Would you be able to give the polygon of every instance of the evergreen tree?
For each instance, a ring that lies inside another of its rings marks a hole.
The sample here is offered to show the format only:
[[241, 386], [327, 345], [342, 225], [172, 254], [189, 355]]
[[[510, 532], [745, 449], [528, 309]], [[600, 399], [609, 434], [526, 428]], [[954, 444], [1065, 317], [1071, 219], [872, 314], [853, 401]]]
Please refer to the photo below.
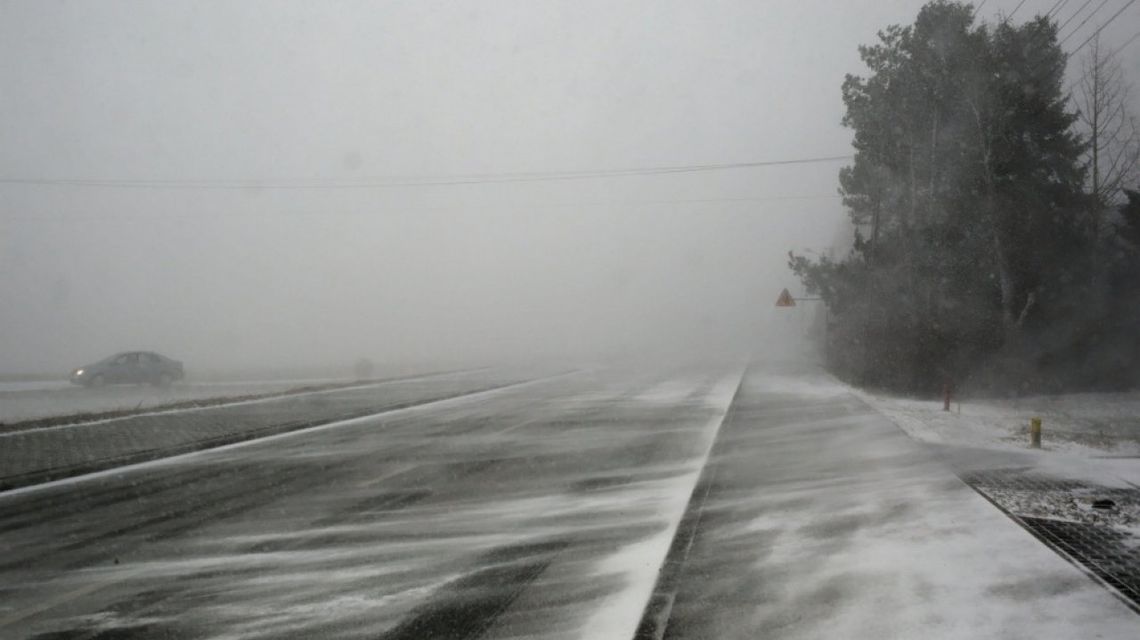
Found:
[[937, 0], [922, 7], [913, 26], [891, 26], [879, 34], [879, 43], [859, 48], [870, 75], [847, 77], [841, 90], [847, 110], [842, 124], [854, 130], [855, 161], [839, 173], [840, 191], [857, 230], [852, 254], [844, 260], [815, 262], [791, 255], [790, 267], [831, 306], [836, 322], [827, 353], [835, 370], [861, 382], [919, 391], [965, 375], [976, 363], [995, 354], [1049, 350], [1037, 338], [1056, 316], [1066, 313], [1077, 274], [1083, 276], [1095, 247], [1083, 186], [1082, 141], [1073, 131], [1075, 116], [1067, 110], [1062, 85], [1066, 56], [1057, 43], [1057, 26], [1043, 16], [1018, 26], [1005, 21], [995, 26], [975, 23], [972, 5]]

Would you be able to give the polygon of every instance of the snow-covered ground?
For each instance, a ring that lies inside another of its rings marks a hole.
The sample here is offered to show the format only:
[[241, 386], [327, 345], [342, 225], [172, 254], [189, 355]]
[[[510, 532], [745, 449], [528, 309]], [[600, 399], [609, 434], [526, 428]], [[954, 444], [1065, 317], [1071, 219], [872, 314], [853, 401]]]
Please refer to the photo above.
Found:
[[[1066, 394], [1054, 396], [1031, 396], [1013, 399], [986, 399], [954, 401], [948, 413], [940, 401], [906, 399], [856, 390], [857, 394], [916, 440], [944, 446], [949, 460], [966, 473], [1018, 469], [1017, 479], [1010, 486], [990, 486], [984, 483], [974, 487], [1015, 515], [1107, 526], [1134, 535], [1140, 543], [1140, 392]], [[1042, 445], [1040, 451], [1029, 448], [1029, 422], [1033, 417], [1042, 418]], [[1092, 503], [1101, 499], [1111, 499], [1115, 507], [1108, 510], [1094, 509]]]
[[1028, 431], [1031, 418], [1041, 418], [1043, 423], [1042, 451], [1089, 457], [1120, 456], [1140, 456], [1140, 392], [1071, 394], [1054, 396], [1034, 396], [1012, 399], [961, 400], [953, 402], [949, 413], [943, 410], [942, 402], [906, 399], [859, 391], [862, 398], [890, 417], [911, 436], [921, 441], [964, 446], [1018, 450], [1026, 449], [1029, 439]]

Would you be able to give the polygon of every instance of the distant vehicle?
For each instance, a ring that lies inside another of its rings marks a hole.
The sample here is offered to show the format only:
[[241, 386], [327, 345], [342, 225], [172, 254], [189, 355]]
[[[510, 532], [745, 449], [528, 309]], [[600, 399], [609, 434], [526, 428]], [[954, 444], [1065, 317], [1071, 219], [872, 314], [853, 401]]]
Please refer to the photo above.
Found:
[[174, 381], [184, 378], [183, 363], [152, 352], [139, 351], [119, 353], [90, 365], [86, 365], [75, 370], [70, 377], [71, 383], [89, 387], [101, 387], [107, 384], [132, 383], [138, 384], [149, 383], [158, 386], [168, 386]]

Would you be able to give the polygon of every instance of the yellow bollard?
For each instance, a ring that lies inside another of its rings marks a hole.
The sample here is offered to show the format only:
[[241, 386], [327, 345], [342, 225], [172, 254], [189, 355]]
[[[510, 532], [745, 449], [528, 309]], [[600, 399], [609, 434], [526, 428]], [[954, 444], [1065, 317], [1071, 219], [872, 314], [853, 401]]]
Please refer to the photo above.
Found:
[[1041, 447], [1042, 419], [1036, 417], [1031, 419], [1030, 426], [1030, 444], [1031, 448], [1040, 449]]

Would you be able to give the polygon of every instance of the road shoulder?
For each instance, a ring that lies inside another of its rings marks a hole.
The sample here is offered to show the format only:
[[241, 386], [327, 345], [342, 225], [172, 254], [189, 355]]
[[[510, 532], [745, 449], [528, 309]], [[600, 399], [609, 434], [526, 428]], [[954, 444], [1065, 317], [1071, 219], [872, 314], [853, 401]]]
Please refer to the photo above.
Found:
[[745, 379], [711, 460], [716, 472], [662, 638], [817, 638], [825, 635], [849, 638], [937, 638], [998, 637], [1009, 638], [1136, 637], [1140, 632], [1140, 618], [1079, 569], [1043, 545], [961, 481], [946, 464], [840, 385], [822, 375], [786, 376], [754, 372]]

